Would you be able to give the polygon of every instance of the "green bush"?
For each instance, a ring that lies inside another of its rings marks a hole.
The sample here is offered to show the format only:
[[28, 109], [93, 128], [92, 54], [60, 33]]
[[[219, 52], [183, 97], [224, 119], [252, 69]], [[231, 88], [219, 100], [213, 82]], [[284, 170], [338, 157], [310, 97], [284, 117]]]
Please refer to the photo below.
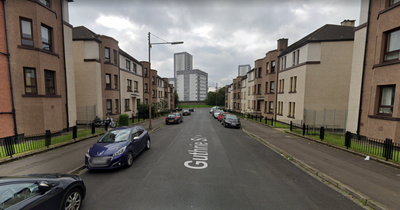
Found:
[[129, 115], [125, 114], [120, 114], [119, 117], [119, 121], [118, 119], [119, 126], [124, 126], [129, 125]]

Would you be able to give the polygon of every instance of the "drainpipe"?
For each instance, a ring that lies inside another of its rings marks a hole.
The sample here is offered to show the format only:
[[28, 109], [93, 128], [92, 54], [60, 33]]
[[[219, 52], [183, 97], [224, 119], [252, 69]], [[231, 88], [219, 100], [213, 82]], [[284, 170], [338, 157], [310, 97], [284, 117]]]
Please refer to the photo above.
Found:
[[364, 82], [364, 78], [366, 62], [367, 47], [369, 31], [370, 16], [371, 4], [371, 0], [369, 2], [368, 14], [367, 23], [366, 29], [367, 27], [366, 36], [365, 46], [364, 53], [363, 70], [362, 69], [361, 82], [360, 98], [359, 109], [357, 126], [357, 135], [361, 134], [360, 133], [360, 122], [362, 110], [363, 91]]
[[13, 91], [13, 85], [12, 78], [11, 65], [9, 49], [8, 33], [7, 20], [6, 11], [6, 7], [5, 0], [2, 0], [3, 4], [4, 21], [5, 27], [6, 44], [7, 50], [7, 54], [6, 54], [8, 61], [8, 65], [10, 84], [11, 99], [12, 105], [12, 112], [10, 112], [8, 113], [13, 115], [14, 127], [14, 133], [16, 137], [18, 134], [17, 130], [16, 117], [14, 100]]
[[67, 127], [67, 133], [69, 130], [69, 115], [68, 98], [68, 91], [67, 74], [66, 62], [65, 47], [65, 42], [64, 29], [64, 25], [63, 8], [63, 0], [60, 0], [61, 8], [61, 22], [62, 30], [63, 52], [64, 66], [65, 78], [66, 102], [66, 109]]

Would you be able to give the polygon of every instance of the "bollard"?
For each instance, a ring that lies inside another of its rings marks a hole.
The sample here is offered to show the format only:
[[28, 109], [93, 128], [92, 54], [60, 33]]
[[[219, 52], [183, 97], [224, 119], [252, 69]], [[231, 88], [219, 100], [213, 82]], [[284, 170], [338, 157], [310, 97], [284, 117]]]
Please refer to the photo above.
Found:
[[49, 147], [50, 144], [51, 146], [51, 131], [50, 130], [46, 130], [45, 137], [45, 146]]
[[320, 131], [320, 139], [321, 141], [324, 140], [324, 127], [321, 126]]
[[290, 121], [290, 131], [292, 131], [292, 121]]
[[306, 127], [304, 122], [303, 124], [303, 130], [302, 134], [304, 137], [305, 133], [305, 131]]
[[95, 125], [96, 124], [92, 123], [92, 135], [94, 135], [95, 131]]
[[274, 118], [272, 116], [271, 121], [271, 126], [275, 126], [273, 125], [274, 123]]
[[76, 140], [77, 136], [77, 126], [75, 126], [77, 125], [73, 126], [73, 139]]

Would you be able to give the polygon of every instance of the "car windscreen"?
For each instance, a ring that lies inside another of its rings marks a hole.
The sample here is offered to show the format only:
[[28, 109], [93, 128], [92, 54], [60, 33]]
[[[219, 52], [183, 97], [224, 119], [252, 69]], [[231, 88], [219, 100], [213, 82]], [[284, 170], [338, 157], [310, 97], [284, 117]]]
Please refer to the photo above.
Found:
[[170, 114], [169, 113], [168, 118], [173, 118], [177, 115], [173, 114]]
[[98, 143], [113, 143], [126, 141], [129, 139], [130, 129], [125, 129], [121, 130], [115, 130], [107, 132], [102, 138], [98, 140]]
[[234, 115], [226, 115], [226, 119], [236, 120], [238, 118]]

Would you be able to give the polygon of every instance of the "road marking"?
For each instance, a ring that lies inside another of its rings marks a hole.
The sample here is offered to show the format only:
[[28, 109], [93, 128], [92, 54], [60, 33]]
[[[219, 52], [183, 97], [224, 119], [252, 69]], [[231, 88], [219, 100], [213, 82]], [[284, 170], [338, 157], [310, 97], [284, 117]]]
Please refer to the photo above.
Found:
[[208, 163], [206, 162], [208, 159], [208, 146], [207, 139], [202, 137], [201, 135], [197, 135], [189, 140], [194, 141], [194, 145], [190, 144], [191, 146], [193, 145], [193, 149], [188, 151], [189, 154], [192, 155], [192, 160], [186, 161], [182, 164], [186, 167], [190, 169], [204, 169], [208, 167]]

